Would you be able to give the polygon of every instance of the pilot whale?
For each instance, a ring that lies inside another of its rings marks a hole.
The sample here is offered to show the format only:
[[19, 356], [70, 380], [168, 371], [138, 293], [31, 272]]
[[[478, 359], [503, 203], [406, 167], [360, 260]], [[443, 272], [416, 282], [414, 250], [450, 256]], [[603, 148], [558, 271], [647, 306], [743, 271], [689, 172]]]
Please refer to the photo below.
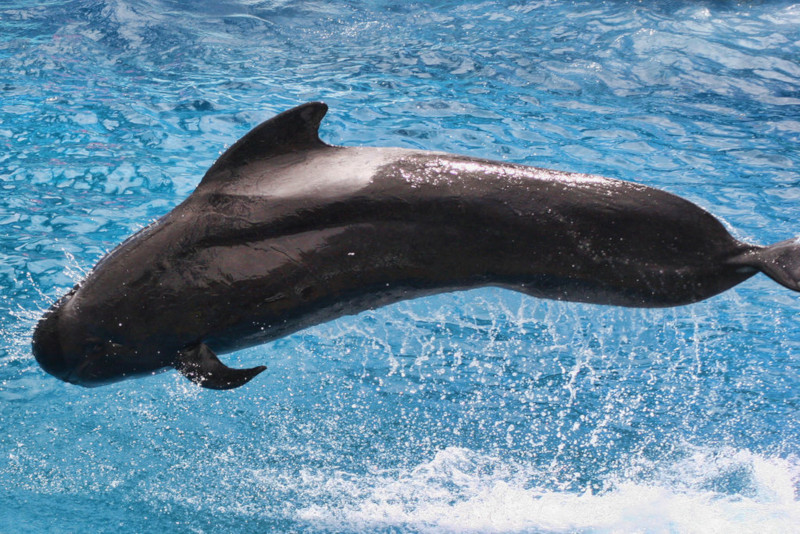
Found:
[[189, 197], [169, 213], [132, 236], [99, 261], [92, 271], [44, 314], [33, 332], [32, 351], [43, 370], [65, 381], [86, 386], [96, 386], [174, 368], [199, 385], [220, 390], [241, 386], [266, 368], [234, 369], [225, 366], [216, 355], [263, 343], [316, 324], [409, 298], [482, 286], [498, 286], [542, 298], [634, 307], [661, 307], [688, 304], [713, 296], [761, 271], [789, 289], [800, 291], [800, 239], [790, 239], [765, 248], [737, 241], [715, 217], [689, 201], [660, 190], [625, 181], [434, 152], [394, 148], [338, 147], [321, 142], [317, 131], [328, 106], [322, 103], [308, 103], [282, 113], [256, 127], [222, 154]]

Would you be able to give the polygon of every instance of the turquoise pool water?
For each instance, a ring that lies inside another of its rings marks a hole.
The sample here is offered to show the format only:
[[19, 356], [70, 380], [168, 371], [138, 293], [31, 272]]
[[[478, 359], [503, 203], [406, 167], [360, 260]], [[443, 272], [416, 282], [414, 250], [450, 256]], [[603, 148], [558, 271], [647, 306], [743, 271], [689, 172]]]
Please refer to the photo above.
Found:
[[0, 4], [0, 420], [0, 532], [789, 532], [800, 523], [800, 297], [760, 275], [725, 294], [692, 306], [664, 310], [637, 310], [542, 301], [495, 289], [437, 296], [360, 314], [225, 357], [234, 366], [268, 365], [270, 369], [245, 387], [229, 392], [202, 391], [174, 372], [91, 390], [69, 385], [42, 373], [30, 354], [30, 332], [44, 308], [81, 278], [103, 253], [187, 197], [219, 153], [261, 120], [308, 100], [324, 100], [331, 108], [321, 130], [326, 142], [349, 145], [400, 146], [446, 151], [632, 180], [682, 195], [722, 218], [739, 238], [764, 245], [800, 234], [800, 4], [784, 2], [267, 1], [85, 0], [9, 1]]

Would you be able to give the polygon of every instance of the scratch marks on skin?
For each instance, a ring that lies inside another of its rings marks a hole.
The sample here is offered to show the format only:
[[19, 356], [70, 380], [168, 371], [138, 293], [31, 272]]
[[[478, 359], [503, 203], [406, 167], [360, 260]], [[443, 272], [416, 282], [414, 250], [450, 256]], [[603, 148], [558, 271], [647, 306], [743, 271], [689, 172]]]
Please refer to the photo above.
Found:
[[[296, 266], [301, 272], [305, 272], [311, 280], [305, 284], [299, 284], [295, 289], [295, 293], [303, 300], [309, 300], [316, 295], [323, 293], [328, 292], [330, 288], [324, 278], [320, 277], [317, 272], [310, 268], [311, 263], [302, 261], [282, 247], [274, 244], [268, 248], [274, 252], [284, 257], [290, 263]], [[288, 297], [284, 292], [280, 292], [272, 297], [271, 301], [276, 301]], [[298, 250], [299, 255], [303, 252]]]

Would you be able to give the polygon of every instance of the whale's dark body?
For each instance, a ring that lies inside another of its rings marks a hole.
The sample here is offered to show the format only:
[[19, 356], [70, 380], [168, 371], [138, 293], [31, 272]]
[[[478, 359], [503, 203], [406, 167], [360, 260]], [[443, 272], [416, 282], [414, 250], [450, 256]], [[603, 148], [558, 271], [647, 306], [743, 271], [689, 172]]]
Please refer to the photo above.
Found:
[[137, 233], [101, 260], [89, 275], [46, 313], [34, 332], [33, 352], [44, 370], [75, 384], [97, 385], [175, 367], [195, 381], [213, 389], [240, 386], [264, 368], [236, 370], [225, 367], [214, 355], [258, 344], [340, 316], [418, 296], [486, 285], [500, 286], [543, 298], [638, 307], [674, 306], [698, 301], [724, 291], [760, 271], [796, 291], [800, 277], [800, 244], [792, 239], [767, 248], [745, 244], [734, 239], [717, 219], [694, 204], [669, 193], [628, 182], [437, 153], [401, 149], [332, 147], [319, 140], [317, 130], [327, 107], [316, 102], [290, 110], [258, 126], [220, 157], [190, 197], [161, 219]]

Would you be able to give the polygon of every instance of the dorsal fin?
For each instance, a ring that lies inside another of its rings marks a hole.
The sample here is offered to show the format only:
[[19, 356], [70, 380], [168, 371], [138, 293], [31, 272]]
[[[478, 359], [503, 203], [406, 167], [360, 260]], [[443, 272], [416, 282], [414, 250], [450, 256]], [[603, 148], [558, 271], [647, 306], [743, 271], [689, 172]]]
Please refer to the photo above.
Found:
[[311, 102], [290, 109], [258, 125], [235, 143], [219, 157], [203, 178], [200, 185], [226, 180], [234, 174], [236, 169], [258, 160], [264, 160], [286, 153], [328, 146], [319, 139], [318, 131], [321, 121], [328, 109], [327, 105], [321, 102]]

